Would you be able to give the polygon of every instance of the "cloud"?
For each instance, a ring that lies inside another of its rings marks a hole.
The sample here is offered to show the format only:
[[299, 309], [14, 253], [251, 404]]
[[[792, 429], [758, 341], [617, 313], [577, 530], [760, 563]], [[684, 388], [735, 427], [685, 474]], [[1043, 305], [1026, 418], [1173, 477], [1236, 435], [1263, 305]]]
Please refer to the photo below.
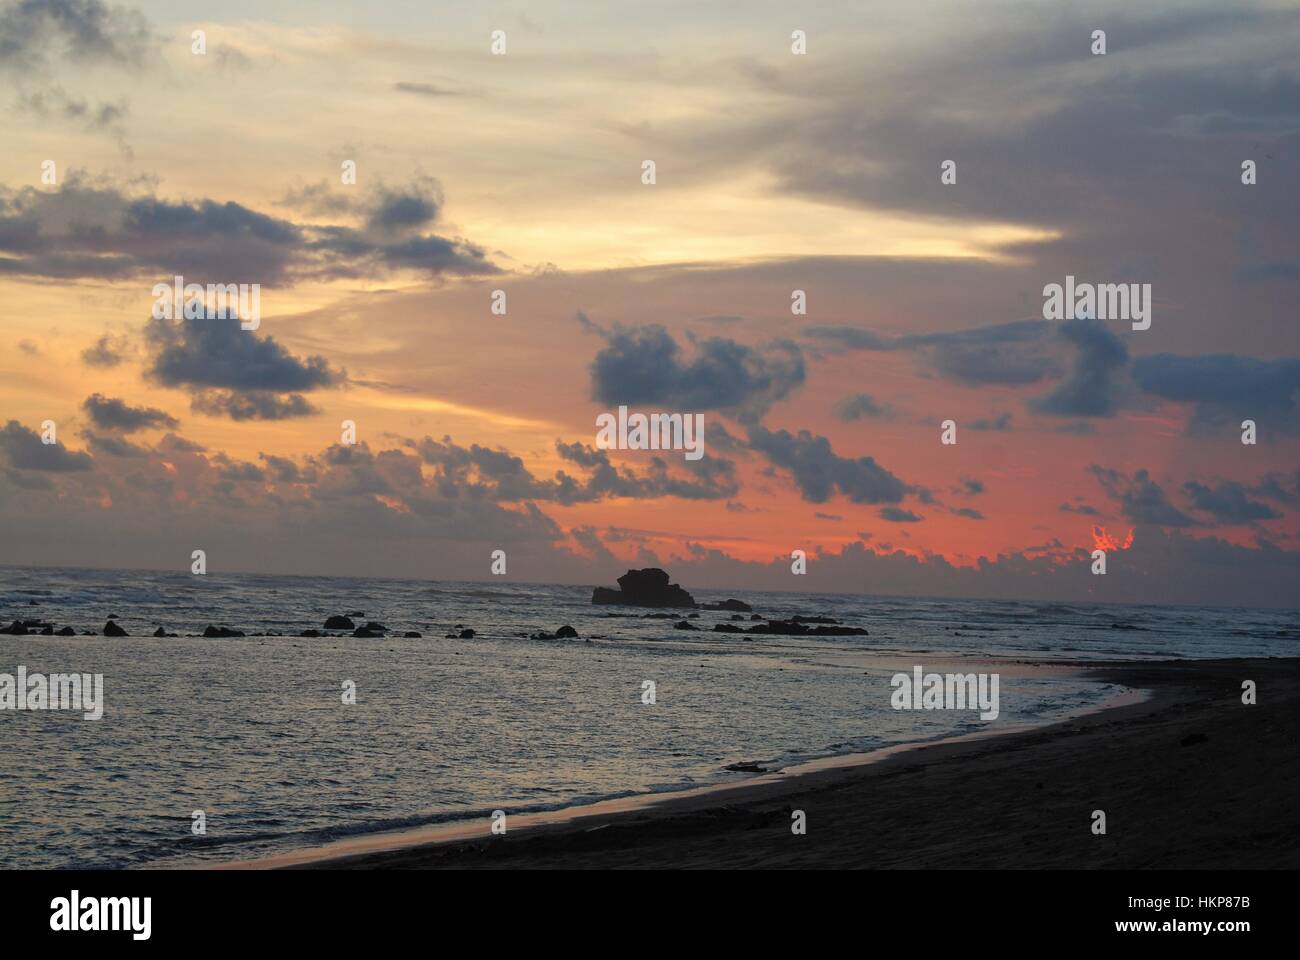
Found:
[[90, 347], [84, 349], [81, 353], [81, 360], [88, 366], [105, 369], [115, 367], [123, 363], [125, 345], [124, 341], [103, 335]]
[[892, 415], [891, 410], [888, 405], [880, 403], [868, 394], [858, 393], [846, 398], [836, 406], [836, 415], [842, 420], [852, 422], [868, 417], [886, 419]]
[[1063, 503], [1058, 508], [1060, 512], [1073, 513], [1088, 516], [1099, 516], [1099, 512], [1096, 508], [1086, 504], [1075, 504]]
[[141, 407], [131, 407], [125, 401], [115, 398], [107, 398], [96, 392], [84, 400], [82, 405], [94, 425], [101, 429], [126, 433], [148, 428], [177, 427], [180, 422], [161, 409]]
[[266, 392], [207, 390], [194, 393], [191, 397], [191, 410], [208, 416], [227, 417], [235, 421], [248, 421], [252, 420], [273, 421], [313, 415], [321, 411], [300, 394], [292, 393], [281, 396]]
[[45, 445], [38, 434], [14, 420], [10, 420], [0, 432], [0, 450], [7, 456], [10, 466], [19, 470], [30, 470], [57, 473], [79, 472], [93, 470], [94, 460], [87, 453], [70, 451], [60, 442]]
[[591, 365], [593, 399], [609, 405], [655, 405], [664, 409], [685, 412], [728, 410], [747, 417], [759, 416], [777, 401], [784, 398], [805, 381], [804, 357], [798, 346], [788, 341], [777, 341], [759, 350], [727, 338], [711, 337], [695, 342], [695, 356], [683, 362], [679, 343], [659, 324], [633, 328], [617, 328], [610, 332], [601, 331], [607, 342]]
[[194, 388], [224, 388], [237, 390], [302, 391], [336, 386], [346, 381], [346, 372], [332, 367], [324, 357], [315, 355], [300, 360], [272, 337], [260, 337], [256, 332], [242, 330], [238, 318], [203, 318], [177, 320], [150, 320], [145, 326], [145, 339], [153, 354], [148, 376], [164, 386]]
[[0, 68], [26, 72], [46, 67], [54, 60], [69, 60], [79, 65], [95, 63], [126, 67], [140, 67], [151, 45], [152, 37], [147, 21], [138, 11], [120, 7], [111, 7], [97, 0], [9, 0], [0, 10]]
[[1212, 515], [1217, 522], [1228, 524], [1242, 524], [1278, 518], [1282, 515], [1261, 501], [1251, 500], [1244, 485], [1232, 481], [1220, 481], [1212, 487], [1191, 480], [1182, 486], [1195, 509]]
[[773, 465], [788, 470], [804, 499], [816, 503], [824, 503], [837, 491], [856, 503], [896, 503], [902, 500], [906, 490], [904, 483], [870, 457], [848, 459], [835, 454], [828, 439], [802, 430], [796, 436], [785, 430], [771, 431], [757, 424], [747, 427], [751, 447], [765, 456]]
[[1004, 412], [993, 418], [983, 418], [975, 420], [966, 425], [968, 429], [979, 431], [1005, 431], [1010, 429], [1012, 414], [1008, 412]]
[[1254, 419], [1269, 430], [1292, 433], [1300, 429], [1300, 405], [1300, 358], [1286, 358], [1270, 361], [1230, 354], [1179, 356], [1165, 353], [1139, 357], [1133, 363], [1133, 378], [1143, 391], [1169, 401], [1195, 404], [1192, 427], [1199, 428]]
[[814, 340], [832, 343], [843, 349], [878, 351], [909, 351], [918, 354], [927, 367], [946, 379], [967, 386], [992, 384], [1013, 386], [1031, 384], [1059, 374], [1059, 367], [1043, 349], [1052, 325], [1043, 320], [1020, 320], [962, 330], [889, 337], [861, 328], [842, 326], [808, 326], [803, 332]]
[[879, 513], [881, 519], [891, 522], [900, 523], [910, 523], [923, 521], [924, 517], [909, 510], [896, 507], [888, 506], [880, 508]]
[[972, 508], [963, 507], [952, 510], [956, 515], [975, 520], [984, 520], [985, 518], [981, 512]]
[[[73, 171], [58, 192], [0, 188], [0, 253], [0, 274], [71, 279], [168, 278], [179, 274], [191, 282], [289, 284], [312, 280], [364, 278], [410, 269], [430, 276], [487, 276], [501, 273], [482, 249], [468, 241], [416, 232], [437, 211], [441, 197], [428, 180], [378, 194], [364, 207], [364, 225], [299, 223], [260, 212], [233, 201], [165, 199], [127, 190], [107, 181], [96, 183]], [[347, 209], [347, 204], [331, 205], [329, 194], [305, 187], [294, 199], [333, 212]]]
[[1108, 495], [1119, 502], [1123, 516], [1137, 523], [1165, 527], [1194, 527], [1198, 524], [1194, 518], [1173, 506], [1168, 500], [1162, 488], [1150, 478], [1148, 470], [1138, 469], [1131, 478], [1117, 471], [1094, 465], [1090, 469]]
[[1100, 321], [1092, 319], [1072, 319], [1060, 324], [1060, 335], [1076, 348], [1076, 356], [1068, 376], [1048, 394], [1029, 400], [1029, 409], [1046, 415], [1068, 417], [1110, 417], [1118, 407], [1118, 376], [1128, 362], [1128, 351], [1124, 343]]

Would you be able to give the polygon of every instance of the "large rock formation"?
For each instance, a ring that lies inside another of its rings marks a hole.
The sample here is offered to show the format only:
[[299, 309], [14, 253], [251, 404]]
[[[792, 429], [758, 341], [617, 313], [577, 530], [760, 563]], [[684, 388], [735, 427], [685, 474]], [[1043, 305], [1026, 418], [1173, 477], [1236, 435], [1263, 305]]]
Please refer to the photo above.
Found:
[[693, 597], [679, 585], [669, 583], [669, 574], [660, 568], [647, 568], [639, 570], [630, 570], [618, 580], [620, 590], [598, 587], [593, 591], [592, 603], [607, 605], [628, 605], [650, 607], [695, 607], [696, 603]]

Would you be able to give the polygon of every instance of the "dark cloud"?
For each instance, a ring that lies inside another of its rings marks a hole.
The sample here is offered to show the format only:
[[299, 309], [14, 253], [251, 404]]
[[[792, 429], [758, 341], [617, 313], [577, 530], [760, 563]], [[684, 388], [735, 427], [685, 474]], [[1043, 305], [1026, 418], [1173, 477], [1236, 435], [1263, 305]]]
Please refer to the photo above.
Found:
[[[418, 181], [410, 187], [381, 191], [366, 208], [367, 226], [302, 224], [256, 211], [237, 203], [210, 200], [176, 201], [130, 193], [111, 183], [94, 183], [78, 173], [70, 173], [58, 192], [0, 189], [0, 250], [11, 254], [0, 259], [0, 273], [36, 277], [109, 279], [183, 276], [190, 282], [292, 283], [308, 280], [381, 276], [395, 270], [415, 270], [434, 276], [488, 276], [501, 271], [487, 259], [486, 252], [468, 241], [415, 232], [437, 211], [441, 198], [431, 180]], [[302, 204], [316, 202], [332, 211], [348, 206], [327, 204], [329, 193], [300, 194]]]
[[133, 443], [119, 436], [95, 434], [89, 431], [83, 431], [81, 435], [87, 442], [91, 450], [97, 455], [105, 455], [121, 458], [141, 458], [150, 456], [152, 452], [150, 448]]
[[1119, 376], [1128, 361], [1128, 351], [1123, 342], [1100, 321], [1092, 319], [1072, 319], [1059, 324], [1060, 335], [1076, 348], [1076, 355], [1068, 376], [1048, 394], [1031, 399], [1028, 407], [1037, 413], [1067, 417], [1108, 417], [1113, 415], [1119, 404]]
[[1193, 428], [1239, 423], [1244, 419], [1256, 419], [1262, 434], [1273, 431], [1293, 433], [1300, 429], [1300, 358], [1287, 358], [1270, 361], [1230, 354], [1187, 356], [1158, 354], [1135, 358], [1132, 376], [1143, 391], [1169, 401], [1195, 404]]
[[784, 398], [805, 381], [804, 357], [798, 345], [782, 340], [757, 349], [727, 338], [711, 337], [695, 342], [695, 356], [683, 362], [679, 345], [663, 326], [651, 325], [629, 329], [620, 328], [604, 333], [608, 344], [597, 355], [591, 367], [593, 398], [608, 405], [649, 405], [680, 412], [725, 410], [749, 417], [760, 415], [775, 402]]
[[861, 328], [841, 326], [809, 326], [803, 332], [816, 341], [834, 344], [842, 349], [877, 351], [909, 351], [917, 353], [928, 367], [942, 377], [967, 386], [996, 384], [1012, 386], [1030, 384], [1059, 374], [1059, 367], [1043, 349], [1052, 325], [1043, 320], [1023, 320], [955, 331], [888, 337]]
[[981, 512], [972, 508], [963, 507], [952, 510], [956, 515], [975, 520], [984, 520], [985, 518]]
[[93, 469], [93, 460], [87, 453], [70, 451], [61, 442], [45, 445], [38, 434], [14, 420], [10, 420], [0, 432], [0, 450], [7, 456], [10, 466], [19, 470], [29, 470], [59, 473], [88, 471]]
[[81, 353], [81, 360], [88, 366], [99, 368], [112, 368], [122, 364], [124, 357], [124, 345], [122, 341], [111, 337], [107, 335], [103, 335], [90, 347], [84, 349]]
[[1099, 516], [1099, 512], [1096, 508], [1086, 504], [1072, 504], [1066, 503], [1060, 505], [1058, 509], [1062, 512], [1078, 514], [1088, 516]]
[[892, 414], [891, 408], [887, 405], [879, 402], [868, 394], [858, 393], [846, 398], [837, 405], [836, 414], [840, 419], [851, 422], [866, 418], [888, 419]]
[[97, 0], [10, 0], [0, 10], [0, 68], [27, 71], [44, 68], [53, 62], [66, 59], [79, 65], [95, 63], [127, 67], [140, 67], [153, 41], [147, 21], [140, 12], [123, 7], [111, 7]]
[[105, 397], [99, 393], [95, 393], [85, 399], [81, 405], [97, 428], [126, 433], [137, 431], [142, 429], [163, 427], [176, 428], [180, 422], [164, 411], [156, 408], [132, 407], [121, 399]]
[[332, 367], [324, 357], [315, 355], [300, 360], [271, 337], [261, 337], [254, 331], [243, 331], [238, 318], [203, 318], [176, 320], [150, 320], [145, 326], [145, 339], [153, 356], [147, 375], [164, 386], [190, 388], [222, 388], [239, 391], [251, 390], [277, 392], [304, 391], [337, 386], [346, 381], [346, 372]]
[[1117, 471], [1094, 465], [1090, 470], [1110, 497], [1120, 503], [1122, 515], [1136, 523], [1175, 528], [1197, 526], [1197, 520], [1173, 506], [1168, 500], [1162, 488], [1150, 478], [1149, 472], [1143, 469], [1137, 470], [1131, 478]]
[[282, 395], [256, 391], [241, 391], [205, 390], [193, 393], [191, 397], [191, 409], [198, 413], [218, 417], [227, 417], [235, 421], [274, 421], [313, 415], [321, 411], [300, 394], [294, 393]]
[[824, 503], [837, 491], [856, 503], [896, 503], [902, 500], [906, 490], [904, 483], [870, 457], [848, 459], [835, 454], [827, 438], [802, 430], [796, 435], [784, 430], [771, 431], [755, 423], [748, 428], [749, 440], [752, 448], [763, 455], [775, 466], [788, 470], [804, 499], [817, 503]]
[[920, 515], [909, 510], [896, 507], [888, 506], [882, 507], [879, 511], [879, 515], [884, 521], [899, 523], [908, 523], [919, 522], [925, 519]]
[[1210, 514], [1218, 522], [1228, 524], [1242, 524], [1278, 518], [1282, 515], [1263, 502], [1249, 498], [1247, 489], [1241, 484], [1231, 481], [1220, 481], [1212, 487], [1190, 480], [1182, 486], [1195, 509]]
[[367, 219], [368, 226], [373, 230], [384, 232], [404, 232], [432, 223], [438, 216], [444, 200], [440, 186], [435, 180], [427, 179], [415, 182], [404, 188], [381, 188]]

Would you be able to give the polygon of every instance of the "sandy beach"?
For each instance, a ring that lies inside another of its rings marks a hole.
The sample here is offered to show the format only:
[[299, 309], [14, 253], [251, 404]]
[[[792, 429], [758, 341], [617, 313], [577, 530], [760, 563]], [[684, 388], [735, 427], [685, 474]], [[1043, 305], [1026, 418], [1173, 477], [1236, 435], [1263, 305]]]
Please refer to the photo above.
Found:
[[[490, 836], [482, 822], [447, 831], [372, 838], [231, 866], [329, 869], [544, 868], [1293, 868], [1300, 864], [1300, 748], [1293, 721], [1300, 703], [1300, 658], [1271, 658], [1075, 665], [1096, 678], [1151, 693], [1148, 697], [1058, 724], [994, 736], [932, 744], [794, 774], [765, 775], [737, 787], [567, 810], [562, 817], [516, 818], [505, 836]], [[1242, 704], [1242, 681], [1256, 681], [1257, 704]], [[807, 835], [791, 833], [794, 810], [806, 813]], [[1106, 834], [1094, 836], [1092, 812], [1105, 810]]]

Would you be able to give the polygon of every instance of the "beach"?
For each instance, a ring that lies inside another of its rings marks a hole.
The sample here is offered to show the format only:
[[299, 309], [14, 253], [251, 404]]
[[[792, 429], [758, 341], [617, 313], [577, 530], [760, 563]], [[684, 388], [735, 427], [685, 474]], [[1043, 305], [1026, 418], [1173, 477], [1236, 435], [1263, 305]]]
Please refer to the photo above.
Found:
[[[358, 869], [860, 868], [1271, 869], [1300, 866], [1300, 747], [1294, 725], [1300, 702], [1300, 658], [1252, 658], [1087, 664], [1086, 671], [1101, 680], [1152, 693], [1149, 697], [1037, 729], [899, 750], [882, 759], [658, 801], [649, 807], [591, 815], [491, 836], [486, 823], [477, 827], [482, 837], [434, 843], [386, 839], [389, 849], [340, 856], [338, 847], [242, 865]], [[1242, 704], [1242, 681], [1256, 681], [1257, 704]], [[807, 834], [792, 834], [792, 812], [806, 813]], [[1106, 834], [1093, 833], [1094, 810], [1106, 812]]]

